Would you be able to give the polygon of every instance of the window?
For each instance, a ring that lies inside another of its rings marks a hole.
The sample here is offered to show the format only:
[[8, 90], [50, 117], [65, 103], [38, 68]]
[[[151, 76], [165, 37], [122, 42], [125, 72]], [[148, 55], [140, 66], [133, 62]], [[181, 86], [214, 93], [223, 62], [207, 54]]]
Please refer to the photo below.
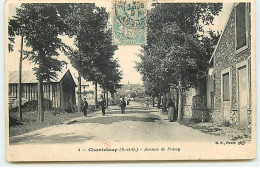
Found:
[[14, 94], [16, 97], [17, 99], [17, 93], [18, 93], [17, 89], [17, 85], [13, 86], [15, 87], [15, 91], [14, 89], [15, 94]]
[[53, 95], [52, 93], [53, 99], [52, 97], [53, 101], [55, 99], [56, 89], [56, 85], [54, 84], [52, 86], [53, 88], [52, 89]]
[[48, 86], [48, 99], [51, 99], [51, 87], [49, 83]]
[[230, 99], [230, 93], [229, 78], [229, 73], [225, 73], [227, 74], [224, 74], [222, 80], [223, 78], [223, 101], [229, 101]]
[[13, 89], [12, 85], [9, 85], [8, 90], [8, 95], [11, 96], [12, 96], [12, 87]]
[[247, 27], [247, 11], [246, 7], [247, 7], [246, 3], [239, 3], [236, 7], [236, 50], [238, 50], [244, 47], [246, 48], [246, 47], [248, 43], [247, 39], [248, 35]]

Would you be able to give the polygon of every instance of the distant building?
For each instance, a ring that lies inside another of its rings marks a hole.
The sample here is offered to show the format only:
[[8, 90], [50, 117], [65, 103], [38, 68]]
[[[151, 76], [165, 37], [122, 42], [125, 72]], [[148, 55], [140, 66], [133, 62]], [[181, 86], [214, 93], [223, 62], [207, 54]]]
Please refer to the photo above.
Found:
[[[51, 100], [52, 100], [53, 106], [54, 107], [60, 107], [64, 109], [66, 111], [71, 111], [76, 103], [75, 100], [75, 89], [76, 85], [74, 80], [69, 69], [63, 72], [64, 73], [57, 72], [57, 79], [52, 80], [47, 82], [48, 81], [44, 81], [43, 86], [44, 98]], [[23, 99], [28, 101], [33, 100], [37, 100], [38, 98], [38, 81], [33, 71], [23, 71], [22, 74], [22, 97]], [[18, 71], [12, 71], [10, 72], [9, 73], [9, 87], [8, 96], [17, 99], [18, 97], [18, 82], [19, 78]]]
[[139, 84], [130, 84], [128, 81], [128, 84], [122, 84], [122, 87], [117, 91], [120, 97], [126, 97], [141, 96], [145, 96], [145, 87], [143, 85]]
[[229, 18], [210, 61], [213, 67], [209, 70], [209, 74], [207, 84], [207, 105], [210, 110], [213, 122], [221, 123], [246, 130], [251, 129], [252, 109], [252, 90], [251, 67], [251, 11], [250, 3], [239, 3], [234, 5]]

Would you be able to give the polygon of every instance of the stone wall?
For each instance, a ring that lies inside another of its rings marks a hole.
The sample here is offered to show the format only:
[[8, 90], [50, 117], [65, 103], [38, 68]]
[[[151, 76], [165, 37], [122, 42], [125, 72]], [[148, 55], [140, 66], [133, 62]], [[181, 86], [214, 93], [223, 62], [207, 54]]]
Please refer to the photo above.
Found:
[[209, 113], [209, 109], [207, 107], [207, 97], [204, 95], [195, 95], [197, 96], [193, 96], [192, 103], [192, 120], [196, 122], [209, 122], [210, 120]]
[[184, 93], [183, 91], [183, 108], [184, 116], [188, 118], [192, 118], [192, 114], [193, 102], [193, 96], [197, 95], [200, 92], [194, 88], [190, 88], [190, 89], [185, 91]]

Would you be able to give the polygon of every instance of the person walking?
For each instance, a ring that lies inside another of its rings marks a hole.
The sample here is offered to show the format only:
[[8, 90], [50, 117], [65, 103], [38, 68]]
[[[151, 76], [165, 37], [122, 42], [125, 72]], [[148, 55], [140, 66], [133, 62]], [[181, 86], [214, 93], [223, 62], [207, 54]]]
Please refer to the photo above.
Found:
[[123, 97], [120, 105], [122, 114], [125, 114], [126, 103]]
[[168, 119], [171, 123], [172, 122], [174, 121], [174, 104], [172, 99], [169, 99], [168, 106], [169, 107], [168, 114]]
[[104, 97], [100, 103], [102, 111], [103, 116], [105, 116], [105, 110], [107, 105], [105, 100], [106, 100]]
[[87, 98], [84, 98], [83, 105], [82, 109], [83, 107], [84, 116], [88, 117], [87, 116], [88, 103], [86, 99]]
[[147, 99], [145, 103], [147, 108], [148, 106], [149, 108], [149, 101]]

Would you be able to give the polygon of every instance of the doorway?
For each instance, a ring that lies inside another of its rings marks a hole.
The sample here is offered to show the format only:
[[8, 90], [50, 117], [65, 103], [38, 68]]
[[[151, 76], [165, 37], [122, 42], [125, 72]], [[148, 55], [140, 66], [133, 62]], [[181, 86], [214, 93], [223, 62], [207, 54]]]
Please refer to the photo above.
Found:
[[224, 123], [229, 123], [230, 119], [231, 101], [231, 96], [232, 92], [231, 87], [232, 89], [231, 80], [232, 82], [231, 73], [231, 68], [229, 67], [221, 72], [221, 97], [222, 109], [224, 121]]
[[244, 66], [237, 68], [237, 84], [238, 102], [238, 122], [239, 128], [246, 128], [248, 124], [247, 112], [248, 106], [248, 93], [249, 95], [248, 88], [248, 80], [247, 65], [244, 65]]

